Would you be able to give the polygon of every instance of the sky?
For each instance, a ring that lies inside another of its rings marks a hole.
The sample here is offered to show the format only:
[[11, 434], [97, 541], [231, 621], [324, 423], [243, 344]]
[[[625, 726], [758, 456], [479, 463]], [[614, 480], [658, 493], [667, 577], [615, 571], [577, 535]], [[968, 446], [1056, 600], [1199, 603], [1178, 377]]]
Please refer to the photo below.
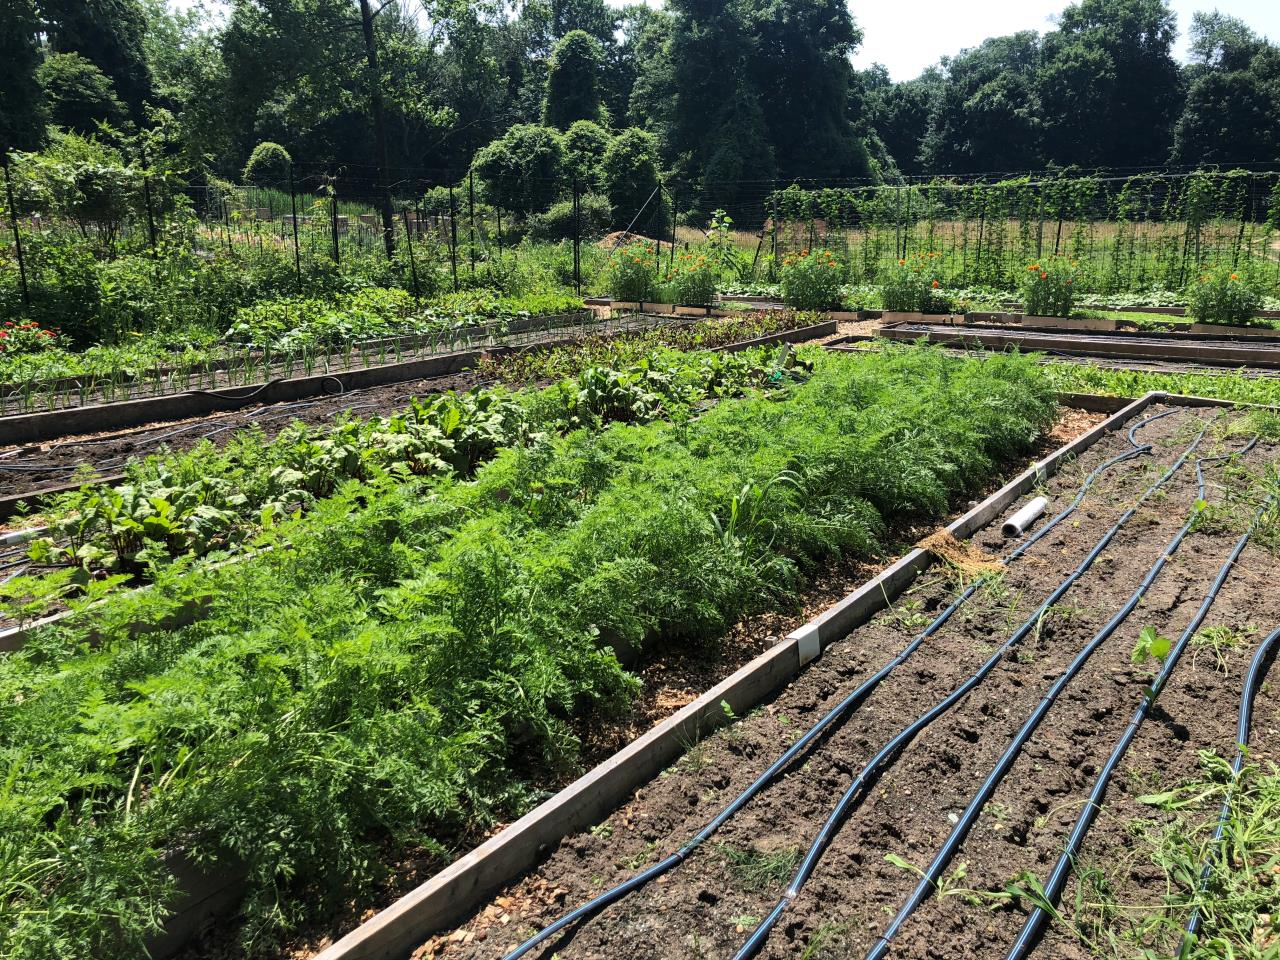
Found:
[[[864, 42], [855, 55], [855, 65], [862, 69], [878, 62], [885, 65], [894, 81], [910, 80], [928, 66], [937, 63], [941, 57], [978, 44], [986, 38], [1031, 29], [1043, 32], [1053, 28], [1053, 19], [1066, 6], [1067, 0], [913, 0], [907, 9], [883, 0], [851, 0], [851, 9], [864, 34]], [[1171, 0], [1181, 33], [1176, 51], [1179, 60], [1187, 60], [1187, 31], [1194, 11], [1215, 9], [1244, 21], [1258, 33], [1280, 43], [1280, 0], [1175, 0]], [[173, 7], [188, 8], [200, 0], [168, 0]], [[623, 6], [635, 0], [606, 0], [613, 6]], [[216, 6], [220, 0], [205, 0], [206, 5]], [[656, 7], [662, 0], [644, 0]]]

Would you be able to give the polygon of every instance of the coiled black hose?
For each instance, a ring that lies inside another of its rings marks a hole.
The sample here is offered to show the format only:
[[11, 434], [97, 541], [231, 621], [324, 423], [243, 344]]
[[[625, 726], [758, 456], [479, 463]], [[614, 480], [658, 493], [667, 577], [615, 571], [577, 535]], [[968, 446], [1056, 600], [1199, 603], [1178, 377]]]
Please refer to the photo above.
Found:
[[[1084, 838], [1100, 811], [1103, 797], [1111, 778], [1177, 664], [1188, 643], [1203, 621], [1239, 557], [1255, 531], [1265, 512], [1276, 500], [1276, 494], [1270, 494], [1256, 513], [1249, 527], [1236, 543], [1197, 611], [1178, 639], [1105, 763], [1071, 832], [1065, 848], [1043, 888], [1046, 903], [1056, 906]], [[1008, 953], [1006, 960], [1021, 960], [1033, 949], [1049, 916], [1044, 906], [1037, 905], [1027, 917], [1017, 939]]]

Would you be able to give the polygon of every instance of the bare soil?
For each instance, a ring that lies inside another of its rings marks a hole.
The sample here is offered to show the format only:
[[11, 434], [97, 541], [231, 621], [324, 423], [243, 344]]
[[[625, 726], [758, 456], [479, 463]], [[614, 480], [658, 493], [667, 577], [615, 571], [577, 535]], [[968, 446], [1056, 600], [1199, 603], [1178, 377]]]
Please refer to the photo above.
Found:
[[[1073, 569], [1135, 499], [1173, 463], [1213, 411], [1188, 409], [1150, 424], [1139, 437], [1156, 451], [1108, 470], [1075, 516], [1055, 529], [887, 678], [855, 712], [677, 868], [532, 954], [543, 959], [730, 957], [785, 889], [796, 862], [850, 781], [882, 745], [971, 674]], [[1198, 495], [1190, 461], [1125, 524], [1093, 567], [973, 692], [913, 740], [854, 808], [760, 955], [767, 957], [862, 957], [916, 882], [916, 874], [885, 858], [924, 867], [1015, 732], [1071, 658], [1121, 606], [1185, 520]], [[893, 941], [894, 958], [1004, 957], [1030, 906], [991, 898], [1025, 869], [1044, 879], [1104, 759], [1142, 698], [1156, 667], [1132, 662], [1134, 644], [1145, 625], [1175, 639], [1188, 623], [1254, 509], [1236, 499], [1247, 480], [1220, 465], [1208, 467], [1210, 503], [1230, 506], [1186, 539], [1136, 612], [1093, 655], [1033, 735], [951, 864], [959, 894], [927, 899]], [[749, 783], [791, 742], [908, 642], [955, 593], [943, 570], [925, 575], [894, 607], [835, 644], [770, 702], [693, 749], [601, 824], [562, 842], [539, 869], [508, 886], [459, 927], [422, 944], [415, 956], [496, 958], [565, 912], [675, 850]], [[1158, 904], [1166, 891], [1164, 876], [1134, 856], [1131, 821], [1158, 815], [1135, 798], [1194, 776], [1198, 749], [1231, 752], [1240, 686], [1253, 649], [1246, 642], [1217, 656], [1198, 647], [1183, 658], [1109, 789], [1104, 810], [1088, 837], [1080, 862], [1109, 868], [1121, 904]], [[1203, 626], [1228, 626], [1256, 639], [1280, 621], [1280, 598], [1272, 588], [1277, 562], [1261, 537], [1247, 548]], [[1129, 447], [1121, 433], [1106, 438], [1045, 486], [1053, 510], [1065, 506], [1089, 469]], [[1056, 925], [1040, 948], [1046, 957], [1093, 956], [1064, 925]], [[1255, 740], [1280, 726], [1275, 696], [1259, 702]], [[996, 522], [974, 538], [974, 545], [992, 556], [1008, 551]], [[1275, 460], [1280, 449], [1264, 442], [1242, 461], [1253, 474]], [[1200, 453], [1222, 452], [1207, 440]]]

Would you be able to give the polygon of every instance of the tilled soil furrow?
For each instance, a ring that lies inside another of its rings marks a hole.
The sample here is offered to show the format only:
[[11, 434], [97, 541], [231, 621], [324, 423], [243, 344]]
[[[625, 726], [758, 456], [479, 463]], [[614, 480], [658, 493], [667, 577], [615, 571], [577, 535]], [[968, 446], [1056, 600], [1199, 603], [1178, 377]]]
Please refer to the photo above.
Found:
[[[1237, 638], [1225, 650], [1204, 644], [1191, 650], [1178, 665], [1150, 717], [1139, 732], [1107, 794], [1103, 814], [1086, 838], [1079, 859], [1081, 869], [1068, 886], [1062, 911], [1068, 922], [1092, 933], [1092, 938], [1107, 935], [1097, 931], [1100, 919], [1113, 918], [1112, 931], [1132, 942], [1173, 952], [1177, 941], [1155, 939], [1152, 930], [1141, 930], [1144, 921], [1157, 914], [1171, 890], [1165, 871], [1152, 861], [1153, 848], [1147, 837], [1156, 837], [1177, 823], [1179, 815], [1139, 799], [1205, 776], [1199, 752], [1210, 751], [1229, 759], [1234, 756], [1239, 701], [1245, 673], [1257, 642], [1280, 623], [1280, 600], [1274, 593], [1275, 558], [1260, 548], [1247, 548], [1207, 618], [1201, 631], [1227, 628]], [[1258, 698], [1252, 725], [1250, 760], [1256, 762], [1276, 761], [1280, 714], [1272, 680]], [[1044, 957], [1074, 946], [1076, 939], [1067, 927], [1058, 924], [1049, 929], [1040, 948]], [[1180, 813], [1196, 822], [1208, 824], [1216, 819], [1221, 798], [1215, 796]], [[1168, 915], [1179, 927], [1187, 919], [1186, 910], [1174, 910]], [[1085, 909], [1075, 910], [1077, 893]]]
[[[1127, 600], [1141, 575], [1155, 562], [1192, 507], [1197, 493], [1194, 481], [1185, 476], [1170, 494], [1169, 503], [1184, 502], [1183, 511], [1145, 509], [1130, 523], [1137, 527], [1113, 548], [1117, 562], [1080, 581], [1041, 622], [1041, 627], [1005, 659], [986, 681], [951, 712], [922, 733], [877, 785], [876, 798], [854, 816], [903, 824], [898, 837], [882, 843], [871, 830], [874, 842], [869, 847], [855, 829], [835, 839], [831, 853], [849, 846], [849, 857], [868, 865], [856, 874], [831, 873], [829, 887], [845, 889], [845, 896], [834, 900], [811, 890], [794, 909], [787, 935], [767, 955], [794, 956], [796, 944], [812, 943], [824, 926], [834, 923], [844, 928], [843, 940], [857, 956], [866, 951], [916, 883], [916, 875], [900, 864], [926, 866], [950, 831], [954, 821], [1045, 692], [1083, 646]], [[1030, 826], [997, 799], [991, 803], [995, 824], [987, 826], [1001, 842], [1023, 844]], [[1089, 662], [1072, 687], [1103, 683], [1108, 669], [1098, 667], [1098, 658], [1119, 649], [1127, 662], [1130, 645], [1112, 638]], [[1111, 719], [1111, 708], [1088, 705], [1067, 723], [1069, 737], [1086, 739], [1098, 722]], [[822, 868], [824, 874], [837, 861], [829, 856]], [[925, 930], [935, 930], [927, 920], [921, 922]], [[857, 895], [848, 897], [850, 884]]]
[[[540, 956], [614, 956], [623, 941], [629, 956], [701, 956], [730, 954], [785, 887], [797, 859], [853, 775], [880, 746], [972, 672], [1073, 568], [1123, 510], [1174, 461], [1211, 413], [1187, 412], [1157, 421], [1139, 433], [1139, 442], [1156, 444], [1154, 455], [1119, 465], [1101, 480], [1081, 510], [1000, 577], [1001, 603], [986, 598], [930, 640], [917, 656], [898, 669], [805, 763], [770, 787], [683, 865], [544, 949]], [[507, 890], [467, 931], [473, 939], [448, 952], [499, 957], [535, 929], [675, 849], [773, 760], [779, 750], [907, 642], [949, 599], [950, 590], [937, 582], [903, 608], [879, 618], [832, 648], [769, 706], [700, 745], [599, 829], [565, 841], [541, 870]], [[793, 940], [847, 940], [851, 922], [867, 924], [909, 886], [903, 872], [884, 861], [886, 849], [910, 844], [920, 810], [895, 802], [913, 795], [932, 806], [928, 782], [943, 776], [968, 789], [975, 771], [995, 757], [1047, 682], [1049, 661], [1058, 656], [1051, 631], [1040, 631], [1024, 660], [1009, 658], [968, 698], [964, 713], [907, 749], [912, 772], [892, 780], [922, 784], [894, 797], [879, 783], [837, 838], [803, 897], [774, 936], [780, 955], [794, 953]], [[1180, 508], [1175, 519], [1164, 509], [1146, 509], [1130, 521], [1134, 536], [1121, 535], [1075, 589], [1081, 611], [1070, 633], [1089, 635], [1133, 589], [1112, 574], [1117, 555], [1149, 567], [1186, 512]], [[1064, 507], [1089, 469], [1129, 447], [1121, 433], [1100, 443], [1049, 485], [1055, 510]], [[1174, 502], [1195, 500], [1193, 473], [1189, 465], [1167, 485]], [[849, 876], [866, 873], [877, 886], [874, 896], [849, 896]], [[1005, 550], [1008, 545], [987, 534], [982, 545]], [[945, 814], [940, 814], [938, 831], [946, 835]], [[1005, 622], [991, 622], [998, 607]]]

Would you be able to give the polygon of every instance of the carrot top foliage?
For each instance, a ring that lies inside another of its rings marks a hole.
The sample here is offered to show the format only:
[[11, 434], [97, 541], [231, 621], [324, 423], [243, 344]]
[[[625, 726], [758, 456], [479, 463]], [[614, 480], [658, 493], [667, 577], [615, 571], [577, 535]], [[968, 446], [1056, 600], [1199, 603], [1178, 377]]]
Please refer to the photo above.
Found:
[[[581, 726], [624, 710], [639, 686], [612, 651], [674, 638], [689, 644], [713, 644], [739, 616], [782, 603], [823, 559], [874, 556], [887, 524], [906, 517], [936, 516], [991, 475], [1000, 459], [1025, 452], [1053, 416], [1053, 396], [1033, 362], [1012, 356], [965, 362], [925, 348], [866, 355], [816, 356], [813, 378], [768, 392], [755, 389], [667, 420], [617, 418], [610, 426], [544, 432], [503, 448], [473, 472], [348, 479], [304, 516], [284, 517], [258, 541], [277, 548], [216, 569], [160, 566], [151, 591], [116, 595], [0, 659], [0, 942], [9, 958], [134, 958], [173, 902], [175, 857], [238, 868], [245, 874], [244, 940], [258, 952], [310, 914], [360, 896], [397, 850], [426, 851], [444, 861], [478, 831], [539, 801], [546, 783], [575, 768]], [[523, 399], [526, 410], [563, 409], [564, 397], [592, 386], [575, 382]], [[130, 624], [162, 624], [196, 595], [206, 599], [191, 623], [139, 633]]]

